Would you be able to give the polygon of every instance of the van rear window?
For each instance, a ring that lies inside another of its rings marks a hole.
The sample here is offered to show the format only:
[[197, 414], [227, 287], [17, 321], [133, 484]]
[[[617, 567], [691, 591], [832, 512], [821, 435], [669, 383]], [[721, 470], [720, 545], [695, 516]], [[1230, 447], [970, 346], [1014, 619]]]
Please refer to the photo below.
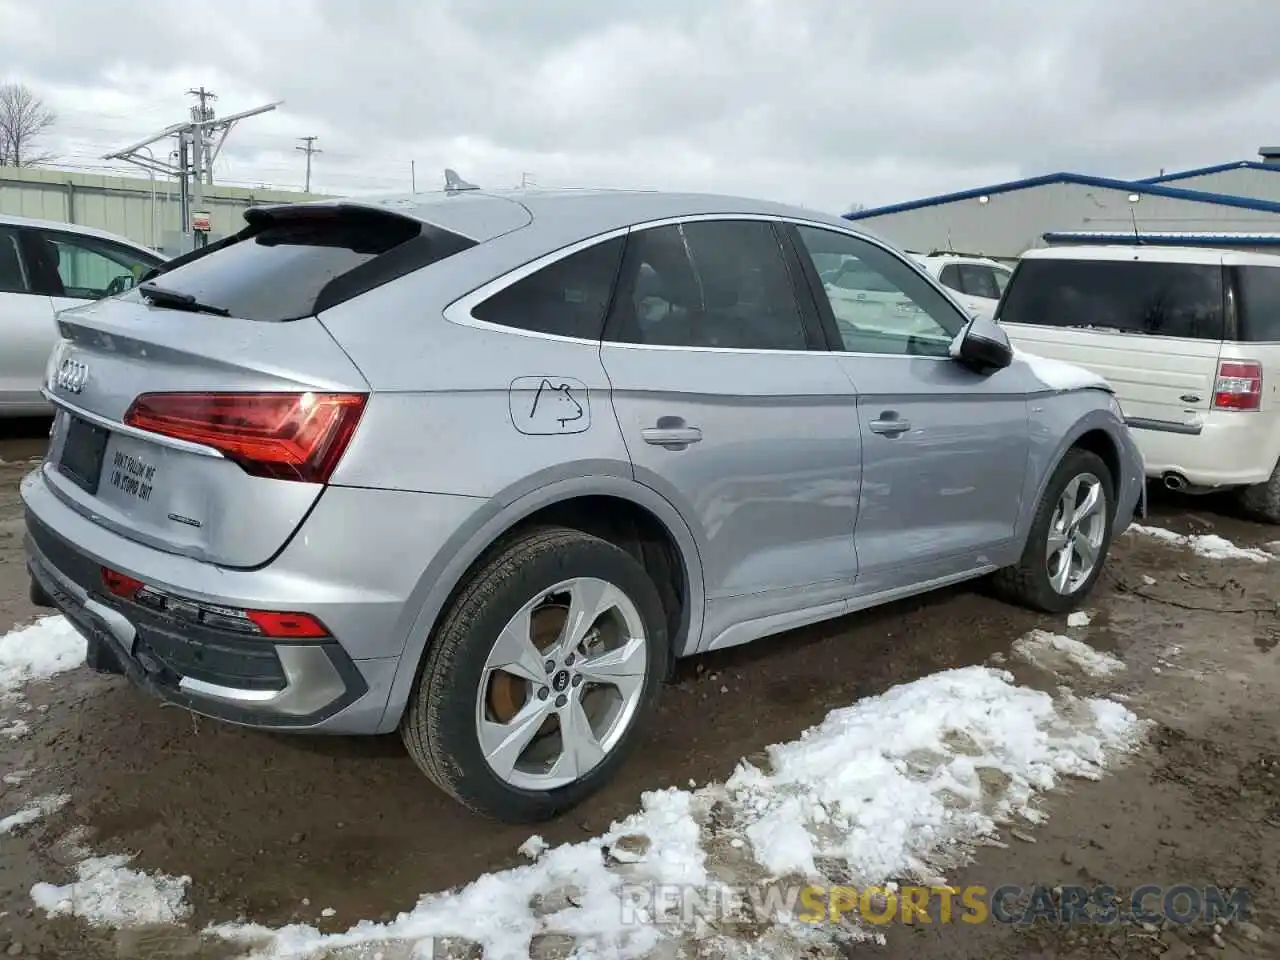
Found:
[[1251, 342], [1280, 342], [1280, 267], [1245, 265], [1235, 268], [1240, 299], [1238, 310], [1240, 340]]
[[1064, 328], [1093, 328], [1133, 333], [1199, 339], [1222, 340], [1224, 331], [1222, 267], [1211, 265], [1125, 261], [1025, 259], [1017, 266], [998, 312], [1001, 322]]
[[185, 256], [162, 266], [147, 278], [164, 291], [191, 297], [203, 305], [225, 311], [232, 317], [264, 321], [284, 321], [307, 317], [474, 245], [474, 241], [399, 214], [342, 205], [247, 212], [248, 227], [240, 235], [213, 246], [199, 255]]

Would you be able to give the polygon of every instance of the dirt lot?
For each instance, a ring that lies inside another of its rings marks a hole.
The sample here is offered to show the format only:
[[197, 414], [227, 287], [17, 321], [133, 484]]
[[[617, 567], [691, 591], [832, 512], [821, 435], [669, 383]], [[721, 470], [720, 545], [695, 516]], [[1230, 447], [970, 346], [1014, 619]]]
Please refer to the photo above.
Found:
[[[136, 866], [191, 877], [192, 928], [241, 917], [275, 926], [301, 920], [334, 931], [410, 909], [420, 893], [441, 890], [522, 861], [515, 852], [531, 831], [480, 823], [433, 790], [395, 740], [292, 738], [241, 731], [156, 705], [118, 678], [97, 678], [80, 669], [28, 691], [30, 735], [0, 744], [0, 772], [30, 768], [33, 778], [19, 787], [0, 785], [0, 815], [30, 796], [67, 792], [73, 799], [60, 813], [0, 841], [0, 947], [11, 955], [78, 958], [138, 956], [136, 942], [68, 920], [50, 921], [34, 909], [28, 892], [36, 881], [66, 882], [68, 870], [56, 840], [85, 825], [94, 851], [137, 853]], [[1253, 908], [1251, 923], [1162, 929], [923, 925], [890, 927], [887, 945], [857, 947], [856, 955], [908, 958], [1280, 956], [1280, 625], [1275, 564], [1204, 560], [1177, 546], [1133, 534], [1120, 537], [1095, 599], [1089, 643], [1123, 658], [1129, 669], [1117, 680], [1094, 682], [1157, 723], [1149, 745], [1126, 766], [1097, 783], [1078, 782], [1052, 795], [1047, 822], [983, 853], [949, 880], [953, 885], [1110, 884], [1123, 890], [1144, 884], [1248, 887]], [[684, 663], [645, 742], [615, 783], [583, 809], [541, 831], [550, 843], [585, 839], [634, 809], [642, 789], [726, 777], [739, 758], [796, 737], [830, 710], [940, 669], [1004, 658], [1014, 639], [1047, 620], [960, 589]], [[0, 634], [37, 613], [27, 604], [17, 483], [42, 445], [39, 425], [0, 445]], [[1185, 533], [1216, 533], [1240, 545], [1262, 545], [1280, 533], [1235, 519], [1216, 501], [1160, 501], [1150, 523]], [[1018, 679], [1050, 689], [1058, 679], [1019, 665]]]

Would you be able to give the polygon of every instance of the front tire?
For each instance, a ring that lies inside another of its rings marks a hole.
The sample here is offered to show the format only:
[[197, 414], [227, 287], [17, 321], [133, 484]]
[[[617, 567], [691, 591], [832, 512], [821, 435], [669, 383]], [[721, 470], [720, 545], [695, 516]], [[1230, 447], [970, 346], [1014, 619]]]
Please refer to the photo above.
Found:
[[1034, 517], [1023, 553], [1018, 565], [1000, 570], [992, 580], [1000, 593], [1013, 602], [1042, 612], [1061, 613], [1074, 609], [1089, 594], [1100, 575], [1109, 551], [1115, 509], [1115, 485], [1109, 468], [1099, 456], [1087, 450], [1072, 447], [1062, 459], [1045, 490]]
[[644, 568], [627, 552], [603, 539], [569, 528], [540, 528], [507, 543], [481, 564], [452, 601], [434, 635], [401, 724], [401, 734], [412, 758], [435, 784], [478, 814], [511, 823], [539, 823], [577, 805], [605, 784], [621, 764], [643, 718], [650, 712], [666, 669], [669, 650], [664, 611], [658, 590]]

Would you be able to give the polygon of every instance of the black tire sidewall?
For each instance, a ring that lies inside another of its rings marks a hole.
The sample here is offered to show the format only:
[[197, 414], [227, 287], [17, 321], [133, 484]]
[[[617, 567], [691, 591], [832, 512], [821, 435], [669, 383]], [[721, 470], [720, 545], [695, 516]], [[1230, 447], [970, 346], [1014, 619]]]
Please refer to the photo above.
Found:
[[[427, 735], [451, 768], [449, 791], [477, 812], [508, 822], [540, 822], [574, 806], [608, 782], [626, 757], [657, 696], [666, 668], [669, 649], [665, 613], [656, 586], [640, 563], [616, 545], [584, 533], [566, 530], [553, 549], [536, 553], [504, 578], [467, 624], [449, 616], [437, 641], [453, 645], [452, 656], [431, 659], [446, 666], [433, 672], [429, 661], [416, 695], [441, 698], [429, 715], [435, 718]], [[483, 756], [475, 730], [476, 700], [485, 663], [499, 633], [524, 604], [556, 584], [577, 577], [591, 577], [608, 581], [623, 592], [637, 608], [645, 627], [648, 644], [646, 677], [640, 700], [627, 732], [606, 758], [582, 779], [550, 791], [530, 791], [508, 784], [494, 773]], [[521, 548], [519, 540], [480, 571], [476, 579], [499, 576], [504, 557]]]
[[[1060, 462], [1041, 498], [1022, 560], [1023, 576], [1029, 576], [1035, 605], [1050, 611], [1058, 612], [1072, 609], [1091, 592], [1106, 563], [1109, 553], [1117, 508], [1114, 477], [1103, 459], [1090, 451], [1075, 448], [1069, 451]], [[1096, 563], [1090, 576], [1071, 594], [1060, 594], [1050, 583], [1046, 559], [1047, 536], [1057, 504], [1071, 479], [1090, 472], [1101, 481], [1107, 498], [1104, 532]]]

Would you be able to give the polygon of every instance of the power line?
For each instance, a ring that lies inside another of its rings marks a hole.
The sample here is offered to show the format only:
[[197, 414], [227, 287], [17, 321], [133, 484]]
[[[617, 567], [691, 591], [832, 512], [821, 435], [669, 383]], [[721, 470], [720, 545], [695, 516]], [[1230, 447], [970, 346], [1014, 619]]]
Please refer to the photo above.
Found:
[[317, 136], [313, 135], [299, 138], [306, 146], [296, 146], [295, 149], [304, 152], [306, 156], [306, 168], [304, 192], [311, 193], [312, 155], [323, 152], [314, 146]]

